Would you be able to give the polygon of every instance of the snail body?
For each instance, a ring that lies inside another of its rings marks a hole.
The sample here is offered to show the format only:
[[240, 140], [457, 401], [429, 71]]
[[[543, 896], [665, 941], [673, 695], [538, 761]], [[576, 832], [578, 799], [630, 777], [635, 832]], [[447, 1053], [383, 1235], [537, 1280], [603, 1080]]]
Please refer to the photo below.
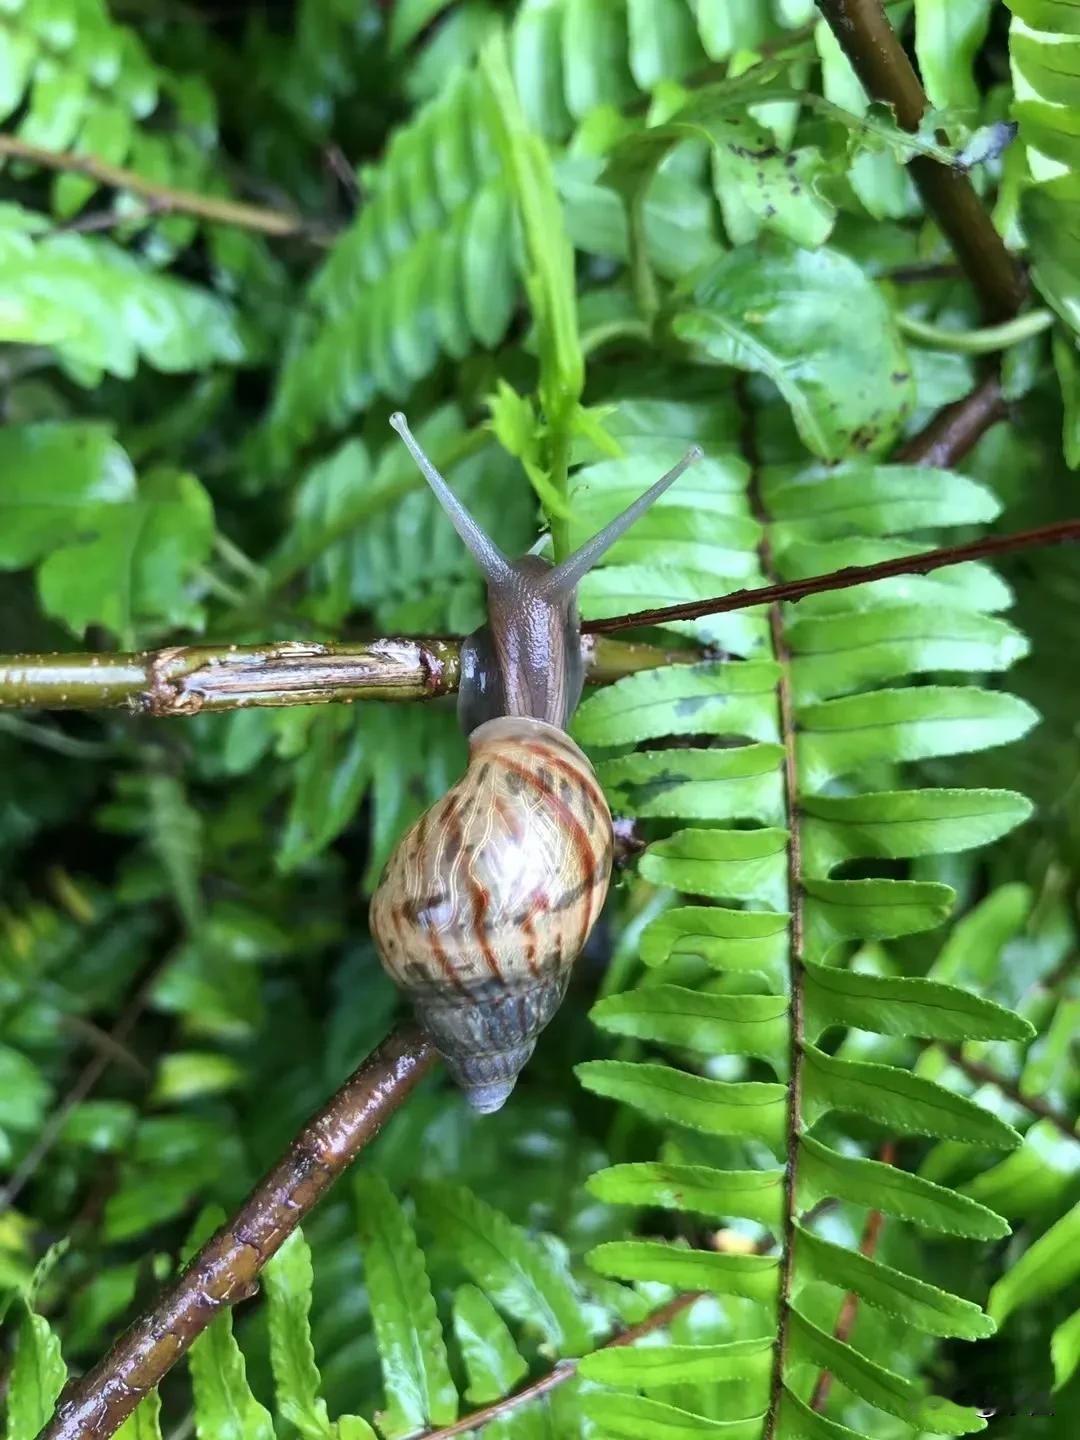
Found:
[[371, 928], [389, 974], [412, 996], [415, 1012], [475, 1109], [486, 1113], [502, 1106], [544, 1027], [562, 1002], [572, 968], [604, 904], [611, 871], [613, 840], [611, 815], [589, 762], [575, 743], [557, 727], [526, 717], [500, 717], [484, 723], [471, 734], [469, 765], [463, 778], [407, 832], [393, 854], [371, 907]]
[[573, 964], [603, 907], [610, 879], [613, 844], [611, 816], [591, 764], [564, 730], [580, 697], [584, 677], [575, 587], [589, 568], [701, 453], [697, 448], [569, 558], [554, 566], [533, 553], [510, 561], [492, 542], [458, 501], [415, 441], [402, 415], [390, 418], [487, 580], [488, 622], [464, 642], [457, 714], [471, 745], [467, 772], [402, 838], [387, 864], [370, 904], [371, 931], [385, 969], [413, 1001], [414, 1011], [474, 1109], [486, 1113], [502, 1108], [537, 1040], [564, 997]]

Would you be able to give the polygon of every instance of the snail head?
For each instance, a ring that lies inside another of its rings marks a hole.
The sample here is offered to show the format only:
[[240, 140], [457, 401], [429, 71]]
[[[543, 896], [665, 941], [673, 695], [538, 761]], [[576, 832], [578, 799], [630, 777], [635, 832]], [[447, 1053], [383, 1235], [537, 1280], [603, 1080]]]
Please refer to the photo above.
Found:
[[508, 558], [459, 501], [415, 439], [402, 412], [396, 412], [389, 418], [453, 525], [475, 559], [487, 583], [489, 623], [470, 636], [463, 649], [458, 713], [466, 733], [497, 715], [525, 715], [564, 728], [579, 700], [584, 679], [576, 596], [579, 581], [702, 453], [697, 445], [635, 501], [568, 557], [554, 565], [532, 551], [516, 559]]

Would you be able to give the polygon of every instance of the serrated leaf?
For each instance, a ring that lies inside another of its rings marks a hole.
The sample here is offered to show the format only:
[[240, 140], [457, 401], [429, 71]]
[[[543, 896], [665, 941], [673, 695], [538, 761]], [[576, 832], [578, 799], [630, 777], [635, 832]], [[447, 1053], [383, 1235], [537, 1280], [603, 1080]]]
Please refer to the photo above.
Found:
[[[661, 966], [671, 958], [682, 956], [698, 956], [716, 969], [745, 972], [759, 970], [779, 981], [786, 969], [789, 917], [784, 913], [732, 910], [717, 906], [686, 906], [667, 911], [649, 924], [642, 934], [640, 945], [642, 962], [651, 967]], [[669, 883], [662, 878], [666, 872], [653, 866], [657, 859], [657, 845], [642, 858], [643, 874], [657, 883]], [[703, 866], [694, 883], [708, 883], [707, 866]]]
[[801, 784], [810, 791], [818, 790], [831, 779], [883, 762], [900, 762], [965, 753], [1006, 743], [1025, 734], [1038, 721], [1038, 715], [1025, 701], [1006, 693], [969, 687], [920, 686], [915, 688], [879, 691], [800, 706], [798, 758]]
[[231, 1311], [223, 1310], [190, 1348], [188, 1359], [194, 1402], [196, 1436], [201, 1440], [274, 1440], [273, 1424], [269, 1413], [255, 1398], [248, 1384], [245, 1359], [234, 1337]]
[[948, 916], [955, 895], [950, 887], [931, 882], [895, 880], [823, 880], [806, 877], [804, 881], [806, 928], [806, 955], [808, 959], [821, 961], [838, 941], [849, 939], [887, 939], [935, 928]]
[[650, 1162], [639, 1162], [613, 1166], [590, 1176], [586, 1184], [590, 1194], [605, 1203], [688, 1211], [715, 1219], [738, 1217], [756, 1220], [768, 1226], [779, 1226], [782, 1217], [784, 1172], [780, 1170], [730, 1171], [701, 1166]]
[[584, 1399], [585, 1410], [606, 1440], [640, 1440], [645, 1435], [651, 1440], [697, 1440], [704, 1436], [714, 1436], [721, 1440], [761, 1440], [762, 1415], [734, 1420], [720, 1420], [701, 1416], [662, 1402], [635, 1395], [591, 1392]]
[[528, 1364], [521, 1355], [505, 1322], [481, 1290], [471, 1284], [458, 1288], [454, 1298], [453, 1325], [469, 1379], [469, 1387], [465, 1397], [474, 1405], [482, 1405], [500, 1398], [511, 1391], [528, 1373]]
[[44, 1317], [35, 1313], [20, 1299], [15, 1302], [21, 1311], [7, 1394], [7, 1440], [34, 1440], [52, 1415], [54, 1406], [67, 1377], [67, 1368], [62, 1359], [59, 1340]]
[[899, 677], [923, 673], [1001, 671], [1028, 653], [1028, 642], [1010, 624], [994, 617], [962, 611], [948, 612], [913, 605], [837, 616], [798, 618], [787, 627], [787, 640], [795, 656], [792, 671], [797, 693], [806, 700], [824, 698]]
[[1027, 1041], [1036, 1033], [1030, 1023], [1002, 1006], [962, 989], [926, 979], [874, 975], [810, 963], [805, 964], [804, 1002], [806, 1033], [815, 1042], [831, 1025], [849, 1026], [879, 1034], [908, 1035], [944, 1040], [987, 1039]]
[[808, 1123], [833, 1110], [872, 1119], [894, 1132], [935, 1136], [1009, 1151], [1021, 1143], [1017, 1132], [991, 1112], [933, 1082], [891, 1066], [868, 1062], [843, 1060], [805, 1044], [803, 1048], [803, 1112]]
[[[857, 451], [880, 451], [892, 441], [914, 401], [911, 367], [887, 306], [866, 274], [850, 259], [830, 250], [802, 251], [774, 240], [768, 244], [742, 245], [715, 263], [696, 281], [692, 307], [673, 319], [674, 334], [715, 362], [764, 373], [777, 385], [789, 405], [801, 438], [811, 451], [830, 462]], [[796, 310], [784, 300], [794, 292], [801, 298]]]
[[986, 1422], [974, 1408], [960, 1406], [940, 1396], [925, 1395], [917, 1385], [871, 1360], [846, 1343], [827, 1334], [807, 1320], [796, 1310], [792, 1310], [789, 1323], [794, 1358], [835, 1374], [842, 1384], [880, 1410], [896, 1415], [921, 1432], [930, 1434], [961, 1435], [984, 1429]]
[[680, 1384], [704, 1384], [729, 1380], [751, 1380], [766, 1383], [772, 1371], [773, 1340], [768, 1337], [705, 1345], [660, 1345], [605, 1347], [580, 1361], [579, 1371], [585, 1378], [613, 1386], [650, 1390]]
[[851, 859], [898, 858], [957, 853], [993, 842], [1029, 818], [1034, 807], [1024, 796], [1009, 790], [964, 790], [930, 789], [882, 792], [851, 796], [805, 796], [801, 802], [806, 818], [803, 827], [804, 872], [812, 876], [827, 876], [833, 868]]
[[1080, 1273], [1080, 1204], [1076, 1204], [1037, 1239], [992, 1287], [988, 1303], [989, 1314], [1000, 1324], [1019, 1306], [1043, 1299], [1073, 1282]]
[[586, 1258], [590, 1266], [603, 1275], [627, 1281], [663, 1283], [679, 1290], [736, 1295], [768, 1303], [775, 1303], [779, 1285], [779, 1260], [775, 1257], [739, 1254], [722, 1254], [688, 1249], [684, 1246], [660, 1241], [609, 1241], [591, 1250]]
[[612, 1033], [711, 1054], [724, 1053], [756, 1056], [771, 1062], [778, 1074], [786, 1062], [788, 1031], [788, 1002], [785, 996], [713, 994], [674, 985], [661, 984], [608, 996], [593, 1006], [589, 1016], [599, 1027]]
[[585, 1088], [638, 1109], [654, 1120], [717, 1135], [740, 1135], [760, 1138], [778, 1154], [782, 1151], [786, 1110], [786, 1087], [766, 1082], [728, 1082], [687, 1074], [665, 1065], [601, 1060], [582, 1062], [574, 1071]]
[[997, 518], [1002, 504], [987, 487], [953, 472], [930, 467], [849, 463], [820, 474], [805, 474], [794, 480], [770, 487], [767, 499], [779, 545], [807, 539], [825, 540], [847, 535], [882, 536], [934, 527], [985, 523]]
[[416, 1187], [418, 1210], [426, 1225], [446, 1243], [472, 1278], [503, 1311], [538, 1331], [559, 1355], [585, 1354], [591, 1347], [591, 1337], [581, 1300], [564, 1264], [500, 1213], [461, 1187], [426, 1180]]
[[[641, 875], [656, 884], [669, 886], [689, 894], [728, 900], [761, 902], [782, 910], [786, 903], [788, 833], [776, 828], [744, 830], [702, 829], [681, 830], [649, 847], [638, 864]], [[781, 777], [770, 775], [769, 780], [779, 782]]]
[[[696, 600], [742, 587], [742, 582], [692, 570], [682, 570], [659, 561], [648, 565], [606, 565], [593, 570], [583, 577], [579, 589], [580, 612], [587, 621]], [[764, 651], [768, 641], [768, 620], [751, 611], [735, 611], [689, 621], [677, 620], [663, 623], [663, 629], [691, 636], [700, 644], [714, 646], [732, 655], [751, 656]]]
[[889, 1266], [876, 1259], [827, 1241], [798, 1226], [796, 1242], [796, 1262], [804, 1279], [813, 1279], [856, 1294], [869, 1305], [901, 1319], [927, 1334], [972, 1339], [988, 1338], [997, 1329], [992, 1319], [979, 1306]]
[[779, 768], [782, 748], [771, 744], [751, 744], [724, 750], [675, 749], [638, 752], [599, 764], [597, 772], [603, 786], [622, 810], [646, 818], [711, 819], [754, 819], [766, 824], [775, 823], [783, 814], [782, 779]]
[[798, 1178], [800, 1206], [806, 1211], [825, 1199], [835, 1198], [900, 1217], [910, 1223], [947, 1233], [988, 1240], [1001, 1238], [1010, 1232], [1007, 1223], [991, 1210], [964, 1195], [892, 1165], [866, 1158], [840, 1154], [805, 1133], [800, 1139]]
[[378, 1423], [388, 1437], [404, 1437], [419, 1429], [452, 1423], [457, 1417], [457, 1391], [450, 1374], [444, 1340], [422, 1252], [402, 1208], [384, 1178], [375, 1172], [360, 1173], [355, 1180], [356, 1212], [370, 1304], [387, 1401]]
[[312, 1345], [309, 1319], [312, 1295], [313, 1275], [310, 1247], [301, 1231], [297, 1228], [264, 1268], [262, 1278], [267, 1304], [271, 1364], [274, 1376], [276, 1400], [279, 1411], [303, 1436], [316, 1440], [331, 1433], [326, 1406], [320, 1394], [321, 1380]]
[[587, 697], [577, 712], [572, 729], [578, 742], [587, 746], [632, 744], [672, 734], [697, 734], [720, 735], [772, 742], [778, 738], [775, 691], [778, 668], [772, 661], [747, 661], [737, 664], [718, 662], [691, 665], [665, 666], [631, 675]]

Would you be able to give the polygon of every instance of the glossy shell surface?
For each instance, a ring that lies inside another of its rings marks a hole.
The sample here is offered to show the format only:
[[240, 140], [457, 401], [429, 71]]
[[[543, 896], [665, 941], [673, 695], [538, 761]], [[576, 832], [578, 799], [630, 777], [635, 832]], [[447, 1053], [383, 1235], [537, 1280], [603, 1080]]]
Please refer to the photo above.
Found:
[[417, 1014], [475, 1108], [490, 1112], [504, 1103], [539, 1034], [562, 1002], [573, 962], [582, 949], [605, 901], [610, 876], [613, 844], [611, 816], [592, 768], [580, 748], [559, 728], [527, 717], [502, 717], [483, 724], [471, 734], [467, 774], [404, 835], [388, 864], [371, 903], [371, 928], [387, 972], [412, 997]]

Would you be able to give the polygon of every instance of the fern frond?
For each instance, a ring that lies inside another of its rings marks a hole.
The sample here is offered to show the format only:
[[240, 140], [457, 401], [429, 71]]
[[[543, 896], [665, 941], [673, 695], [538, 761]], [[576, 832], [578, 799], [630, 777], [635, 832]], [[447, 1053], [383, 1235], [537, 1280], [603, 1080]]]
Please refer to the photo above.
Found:
[[[643, 820], [668, 819], [639, 862], [650, 883], [719, 903], [675, 906], [651, 921], [641, 940], [647, 972], [639, 988], [604, 998], [593, 1009], [596, 1023], [633, 1045], [671, 1058], [590, 1061], [577, 1071], [586, 1087], [632, 1107], [663, 1132], [698, 1131], [719, 1158], [714, 1167], [669, 1159], [618, 1165], [592, 1179], [592, 1192], [614, 1203], [754, 1221], [779, 1235], [776, 1254], [698, 1256], [667, 1244], [634, 1240], [601, 1246], [590, 1259], [607, 1276], [779, 1302], [780, 1361], [752, 1422], [748, 1410], [736, 1422], [757, 1440], [844, 1433], [806, 1404], [805, 1367], [827, 1369], [867, 1404], [936, 1434], [967, 1433], [982, 1426], [976, 1411], [928, 1396], [884, 1355], [828, 1334], [806, 1298], [831, 1285], [930, 1335], [980, 1338], [995, 1328], [977, 1304], [835, 1242], [813, 1223], [817, 1206], [838, 1200], [879, 1210], [945, 1234], [990, 1238], [1006, 1233], [1005, 1222], [979, 1200], [861, 1154], [851, 1125], [999, 1150], [1018, 1147], [1021, 1137], [996, 1114], [926, 1075], [824, 1045], [833, 1032], [1026, 1042], [1034, 1031], [1026, 1019], [961, 987], [954, 968], [934, 978], [870, 973], [844, 966], [852, 943], [918, 934], [945, 920], [954, 894], [940, 883], [849, 870], [926, 855], [954, 854], [1002, 836], [1029, 816], [1030, 804], [1010, 791], [899, 788], [909, 761], [1006, 742], [1034, 723], [1031, 708], [999, 692], [939, 683], [939, 676], [1003, 668], [1024, 651], [1023, 637], [994, 615], [1008, 596], [981, 568], [916, 603], [895, 590], [866, 587], [854, 600], [773, 616], [772, 628], [724, 637], [739, 658], [636, 674], [583, 703], [575, 732], [600, 753], [639, 747], [598, 764], [614, 804]], [[942, 471], [924, 488], [925, 474], [851, 461], [830, 471], [789, 462], [764, 470], [750, 530], [737, 496], [746, 474], [727, 467], [723, 504], [711, 517], [715, 573], [730, 574], [730, 536], [748, 550], [737, 587], [760, 553], [780, 576], [795, 574], [824, 546], [833, 566], [878, 545], [913, 547], [903, 531], [991, 519], [998, 505], [981, 486]], [[670, 1421], [680, 1434], [717, 1424], [717, 1411]], [[777, 723], [776, 678], [790, 689], [790, 733]], [[659, 523], [671, 531], [680, 507], [702, 506], [675, 490]], [[763, 1063], [784, 1085], [741, 1077]], [[693, 738], [663, 749], [644, 748], [664, 735]], [[887, 344], [876, 352], [877, 375], [892, 363]], [[808, 396], [788, 393], [778, 381], [797, 417]], [[597, 590], [584, 596], [586, 614], [597, 613]], [[827, 432], [800, 425], [808, 444]], [[933, 684], [901, 684], [924, 673]]]

